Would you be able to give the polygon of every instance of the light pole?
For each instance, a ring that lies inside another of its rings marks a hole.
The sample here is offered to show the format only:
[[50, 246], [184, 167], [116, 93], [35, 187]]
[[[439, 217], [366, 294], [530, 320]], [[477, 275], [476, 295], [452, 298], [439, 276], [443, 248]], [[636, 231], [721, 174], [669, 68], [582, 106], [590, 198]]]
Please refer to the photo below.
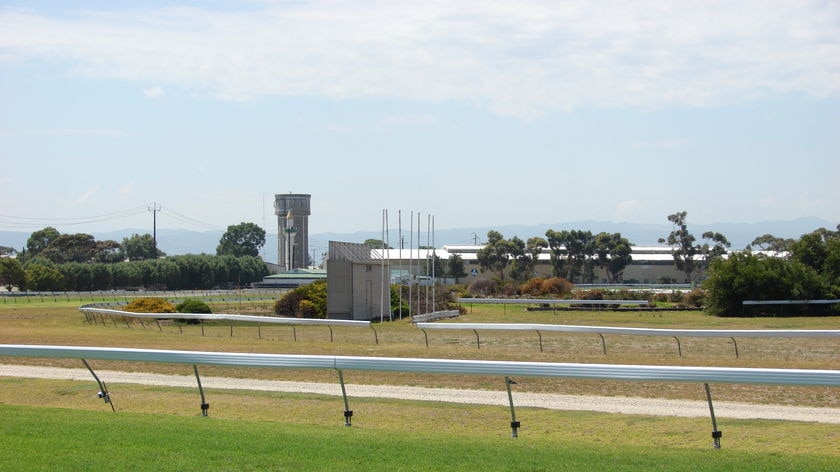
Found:
[[294, 261], [293, 256], [294, 240], [297, 230], [294, 226], [294, 218], [290, 209], [286, 216], [286, 227], [284, 230], [286, 237], [287, 246], [286, 251], [286, 270], [292, 270]]

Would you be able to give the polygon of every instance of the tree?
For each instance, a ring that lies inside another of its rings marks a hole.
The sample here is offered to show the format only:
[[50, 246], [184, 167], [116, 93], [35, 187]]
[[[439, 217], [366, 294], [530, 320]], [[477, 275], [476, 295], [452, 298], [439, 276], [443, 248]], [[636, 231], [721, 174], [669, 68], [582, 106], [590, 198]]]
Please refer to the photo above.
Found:
[[561, 231], [547, 230], [546, 235], [548, 244], [551, 249], [551, 259], [555, 276], [566, 278], [573, 282], [584, 280], [590, 281], [594, 279], [595, 253], [595, 239], [591, 232], [582, 230]]
[[27, 257], [33, 257], [37, 256], [52, 243], [53, 240], [57, 238], [60, 234], [54, 227], [47, 227], [41, 230], [33, 232], [30, 236], [27, 241], [26, 249]]
[[454, 278], [457, 284], [459, 283], [459, 279], [467, 276], [463, 259], [459, 254], [454, 254], [450, 256], [447, 262], [447, 272], [448, 276]]
[[118, 242], [111, 240], [106, 240], [104, 241], [97, 241], [93, 250], [92, 259], [95, 262], [110, 263], [120, 262], [123, 258], [121, 246]]
[[12, 247], [4, 246], [0, 246], [0, 256], [6, 255], [11, 256], [16, 254], [18, 252]]
[[557, 277], [568, 278], [569, 271], [568, 256], [568, 252], [564, 242], [568, 237], [568, 230], [558, 231], [549, 229], [545, 233], [550, 251], [550, 259], [554, 275]]
[[672, 249], [672, 256], [675, 262], [677, 269], [685, 273], [688, 280], [693, 283], [694, 279], [693, 275], [697, 269], [697, 262], [696, 257], [699, 251], [699, 247], [695, 245], [696, 238], [688, 231], [685, 221], [687, 214], [686, 210], [668, 216], [668, 220], [673, 224], [673, 229], [667, 238], [660, 238], [658, 243], [667, 243]]
[[372, 248], [377, 249], [393, 249], [392, 247], [386, 244], [380, 239], [369, 238], [364, 241], [364, 244]]
[[59, 291], [64, 289], [64, 280], [60, 271], [51, 265], [45, 264], [35, 263], [29, 264], [26, 268], [26, 285], [28, 289], [39, 291]]
[[122, 246], [122, 251], [125, 257], [131, 261], [152, 259], [156, 259], [165, 255], [165, 253], [156, 248], [155, 240], [149, 233], [141, 235], [135, 233], [130, 237], [123, 239]]
[[5, 286], [8, 291], [11, 291], [14, 286], [21, 290], [26, 290], [26, 275], [22, 264], [16, 259], [8, 257], [0, 257], [0, 286]]
[[90, 262], [95, 255], [97, 244], [93, 236], [88, 234], [80, 233], [75, 234], [63, 234], [58, 236], [51, 241], [49, 245], [40, 252], [41, 256], [45, 257], [58, 264], [70, 262], [77, 262], [81, 263]]
[[260, 248], [265, 244], [265, 231], [257, 225], [253, 223], [242, 222], [241, 224], [228, 226], [227, 230], [222, 237], [216, 251], [218, 255], [230, 254], [236, 257], [247, 256], [258, 257]]
[[[709, 277], [702, 283], [707, 292], [706, 301], [706, 313], [715, 316], [740, 316], [744, 313], [743, 300], [767, 300], [814, 299], [823, 296], [823, 285], [818, 274], [814, 269], [799, 262], [747, 252], [735, 252], [727, 258], [719, 258], [712, 262], [709, 271]], [[749, 315], [764, 314], [763, 310], [778, 308], [758, 305]], [[791, 307], [785, 310], [799, 309]]]
[[702, 238], [709, 240], [713, 243], [710, 247], [709, 243], [700, 244], [695, 243], [696, 239], [688, 230], [686, 222], [687, 212], [683, 211], [668, 216], [668, 220], [673, 224], [673, 229], [667, 238], [660, 238], [659, 242], [668, 244], [672, 249], [672, 253], [677, 269], [685, 273], [688, 281], [693, 284], [702, 269], [708, 266], [711, 261], [726, 254], [730, 244], [725, 236], [720, 233], [709, 231], [702, 234]]
[[779, 238], [769, 234], [765, 234], [754, 239], [747, 247], [750, 251], [754, 247], [761, 251], [771, 251], [777, 253], [787, 252], [791, 244], [793, 244], [795, 240], [788, 238]]
[[477, 251], [477, 260], [482, 271], [489, 270], [494, 272], [498, 275], [499, 279], [504, 280], [504, 272], [510, 261], [510, 256], [512, 247], [510, 242], [504, 239], [503, 235], [497, 231], [492, 230], [487, 233], [488, 241], [485, 246]]
[[597, 258], [599, 266], [606, 272], [609, 283], [615, 283], [621, 281], [623, 271], [632, 261], [632, 247], [630, 243], [627, 239], [622, 237], [620, 233], [611, 233], [602, 232], [595, 236], [595, 245]]

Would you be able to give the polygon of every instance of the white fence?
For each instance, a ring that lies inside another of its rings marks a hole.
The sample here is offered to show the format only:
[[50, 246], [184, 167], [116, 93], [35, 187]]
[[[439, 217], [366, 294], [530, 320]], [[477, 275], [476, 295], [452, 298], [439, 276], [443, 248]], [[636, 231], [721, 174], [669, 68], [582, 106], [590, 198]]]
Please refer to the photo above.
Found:
[[736, 358], [740, 356], [735, 338], [765, 338], [769, 337], [804, 338], [815, 338], [840, 337], [840, 330], [690, 330], [647, 328], [633, 328], [598, 326], [553, 325], [547, 324], [486, 323], [485, 323], [419, 323], [415, 325], [425, 333], [427, 348], [429, 344], [426, 330], [472, 330], [476, 337], [477, 345], [480, 349], [479, 330], [506, 331], [533, 331], [538, 334], [540, 341], [540, 350], [543, 351], [542, 332], [592, 333], [600, 336], [604, 352], [606, 355], [606, 342], [603, 335], [665, 336], [674, 338], [677, 343], [679, 356], [683, 355], [679, 337], [721, 337], [730, 338], [735, 345]]
[[722, 432], [718, 430], [709, 386], [709, 382], [720, 383], [824, 386], [835, 387], [840, 386], [840, 370], [821, 370], [628, 365], [556, 363], [408, 358], [236, 353], [92, 347], [19, 345], [0, 345], [0, 357], [79, 358], [90, 371], [100, 388], [99, 396], [114, 409], [110, 394], [102, 381], [86, 361], [90, 359], [104, 360], [192, 364], [201, 394], [201, 411], [205, 417], [210, 406], [206, 402], [198, 371], [197, 365], [302, 369], [328, 369], [337, 371], [343, 396], [345, 425], [349, 427], [353, 412], [349, 408], [343, 375], [344, 370], [446, 374], [498, 375], [504, 378], [510, 403], [512, 436], [517, 437], [521, 424], [516, 418], [511, 387], [511, 376], [638, 381], [691, 382], [704, 384], [712, 421], [714, 446], [719, 449]]
[[[228, 314], [167, 313], [140, 313], [93, 307], [80, 307], [79, 310], [84, 313], [88, 322], [92, 322], [92, 315], [108, 316], [116, 326], [115, 316], [125, 319], [153, 320], [160, 329], [159, 319], [169, 319], [201, 322], [205, 321], [228, 322], [232, 336], [233, 330], [232, 322], [241, 322], [254, 323], [258, 326], [264, 324], [285, 325], [292, 326], [293, 330], [295, 326], [325, 326], [329, 328], [331, 341], [333, 340], [333, 327], [364, 327], [373, 330], [375, 340], [378, 345], [378, 334], [369, 321], [322, 319], [294, 318], [266, 316]], [[296, 330], [294, 335], [296, 340]]]

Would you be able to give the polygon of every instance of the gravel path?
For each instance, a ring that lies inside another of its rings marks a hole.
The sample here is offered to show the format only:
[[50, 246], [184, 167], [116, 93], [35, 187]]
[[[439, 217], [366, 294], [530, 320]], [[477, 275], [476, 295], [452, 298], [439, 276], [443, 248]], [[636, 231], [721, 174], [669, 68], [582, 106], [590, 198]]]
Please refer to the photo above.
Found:
[[[535, 407], [559, 410], [572, 410], [641, 415], [690, 417], [708, 417], [710, 413], [705, 399], [696, 401], [622, 397], [584, 396], [519, 392], [513, 387], [514, 405], [521, 407]], [[347, 397], [383, 398], [508, 406], [507, 392], [500, 381], [500, 389], [496, 391], [470, 390], [379, 385], [364, 385], [346, 384]], [[715, 415], [721, 418], [784, 420], [840, 424], [840, 408], [799, 407], [714, 401]], [[252, 390], [317, 394], [341, 396], [340, 384], [260, 380], [201, 376], [201, 382], [204, 389]], [[164, 386], [197, 387], [195, 376], [189, 376], [97, 370], [97, 375], [109, 386], [122, 383]], [[0, 376], [25, 378], [78, 380], [93, 382], [91, 374], [85, 369], [59, 368], [0, 364]]]

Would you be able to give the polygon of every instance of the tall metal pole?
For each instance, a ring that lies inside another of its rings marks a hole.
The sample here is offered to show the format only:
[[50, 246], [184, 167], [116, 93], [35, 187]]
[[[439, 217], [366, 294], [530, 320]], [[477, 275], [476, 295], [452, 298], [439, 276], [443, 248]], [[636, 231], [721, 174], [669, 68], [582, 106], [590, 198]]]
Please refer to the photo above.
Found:
[[153, 256], [156, 260], [158, 254], [156, 240], [156, 216], [157, 212], [161, 211], [162, 209], [155, 201], [152, 206], [148, 208], [148, 212], [149, 211], [153, 213], [153, 252], [154, 250]]

